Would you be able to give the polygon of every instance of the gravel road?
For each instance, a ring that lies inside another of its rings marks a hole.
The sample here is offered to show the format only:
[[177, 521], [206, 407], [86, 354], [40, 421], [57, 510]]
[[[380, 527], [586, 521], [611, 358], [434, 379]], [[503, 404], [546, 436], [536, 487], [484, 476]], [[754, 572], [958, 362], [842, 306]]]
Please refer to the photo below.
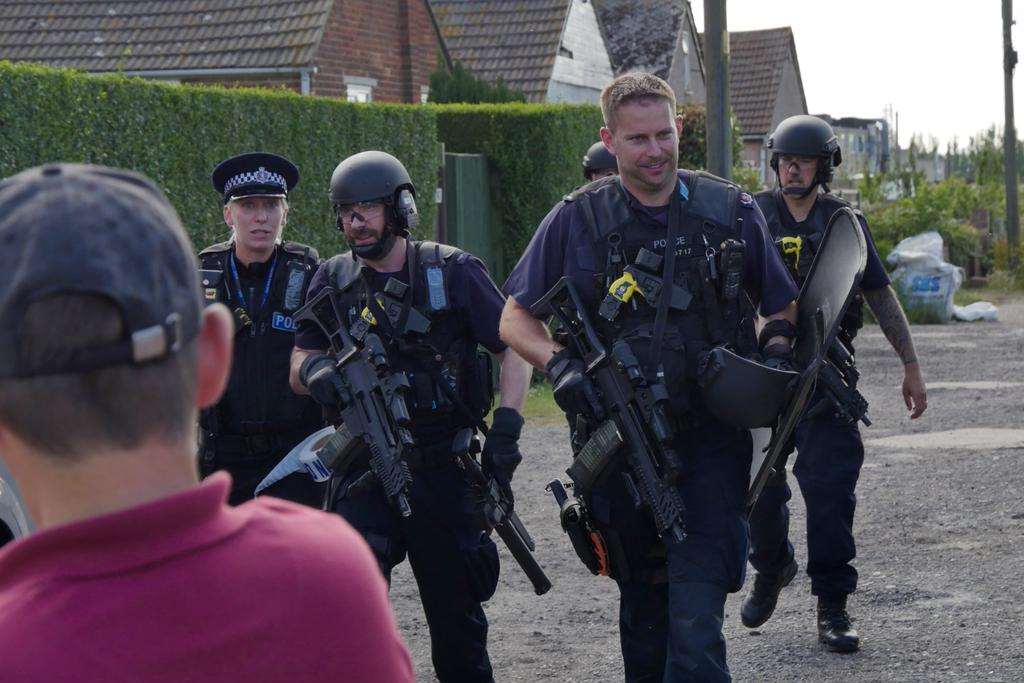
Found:
[[[1017, 298], [1000, 306], [1000, 322], [913, 327], [915, 340], [929, 387], [929, 408], [921, 419], [909, 421], [899, 390], [903, 371], [877, 326], [866, 326], [857, 342], [862, 389], [871, 404], [872, 428], [862, 428], [867, 454], [860, 480], [857, 519], [859, 591], [850, 598], [850, 610], [862, 638], [862, 651], [849, 655], [831, 654], [816, 642], [813, 599], [803, 570], [782, 596], [774, 617], [756, 632], [739, 623], [739, 604], [753, 580], [749, 571], [745, 591], [730, 597], [725, 608], [729, 667], [737, 681], [1016, 681], [1024, 679], [1024, 641], [1019, 632], [1024, 609], [1024, 301]], [[569, 457], [566, 429], [554, 420], [549, 424], [528, 424], [521, 443], [526, 460], [516, 475], [517, 509], [538, 543], [537, 557], [555, 586], [546, 596], [537, 597], [502, 545], [502, 577], [496, 596], [485, 606], [491, 625], [489, 649], [498, 681], [622, 681], [617, 628], [617, 592], [611, 580], [591, 576], [573, 554], [557, 522], [555, 504], [543, 486], [564, 471]], [[421, 681], [433, 681], [427, 630], [412, 575], [405, 563], [394, 572], [392, 602]], [[806, 564], [803, 502], [794, 484], [792, 539], [802, 569]]]

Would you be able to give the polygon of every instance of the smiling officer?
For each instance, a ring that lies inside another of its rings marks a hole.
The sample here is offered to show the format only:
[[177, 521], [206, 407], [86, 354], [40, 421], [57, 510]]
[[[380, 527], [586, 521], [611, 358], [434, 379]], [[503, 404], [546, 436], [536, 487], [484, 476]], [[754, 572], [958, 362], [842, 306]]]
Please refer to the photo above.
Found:
[[[230, 240], [211, 246], [200, 252], [207, 300], [224, 302], [234, 313], [235, 330], [233, 361], [229, 385], [220, 402], [200, 414], [200, 472], [203, 477], [224, 468], [234, 479], [229, 503], [236, 504], [253, 497], [255, 487], [292, 447], [323, 424], [321, 410], [310, 397], [296, 395], [288, 387], [289, 360], [296, 330], [290, 315], [301, 306], [309, 281], [320, 260], [314, 248], [280, 239], [289, 211], [287, 195], [299, 181], [299, 169], [286, 158], [257, 151], [233, 157], [220, 163], [212, 173], [213, 188], [223, 197], [223, 218], [232, 231]], [[319, 507], [323, 489], [305, 475], [291, 475], [268, 489], [267, 494]]]

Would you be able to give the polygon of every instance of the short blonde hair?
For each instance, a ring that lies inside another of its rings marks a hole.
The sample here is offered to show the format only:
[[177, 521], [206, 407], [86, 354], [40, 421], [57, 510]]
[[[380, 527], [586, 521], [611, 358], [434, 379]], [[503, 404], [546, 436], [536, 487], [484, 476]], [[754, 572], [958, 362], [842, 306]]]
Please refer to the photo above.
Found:
[[634, 72], [621, 75], [604, 88], [601, 94], [601, 105], [605, 126], [611, 130], [614, 129], [614, 116], [619, 107], [627, 103], [648, 100], [663, 100], [669, 102], [673, 113], [676, 111], [676, 98], [674, 92], [666, 81], [652, 74], [644, 72]]

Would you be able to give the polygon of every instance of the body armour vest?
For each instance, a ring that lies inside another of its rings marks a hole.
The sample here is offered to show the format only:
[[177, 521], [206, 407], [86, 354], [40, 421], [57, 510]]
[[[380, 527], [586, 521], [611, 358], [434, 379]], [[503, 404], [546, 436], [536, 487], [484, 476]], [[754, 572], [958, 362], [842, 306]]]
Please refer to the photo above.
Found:
[[[594, 268], [590, 271], [583, 269], [573, 277], [578, 290], [597, 291], [583, 300], [596, 302], [588, 312], [604, 342], [626, 339], [649, 374], [662, 371], [677, 418], [700, 411], [695, 382], [701, 360], [713, 346], [727, 346], [746, 356], [753, 333], [741, 334], [741, 323], [753, 324], [743, 317], [745, 294], [742, 290], [743, 248], [736, 212], [739, 187], [709, 174], [688, 171], [683, 177], [684, 187], [676, 185], [682, 199], [675, 249], [667, 249], [668, 228], [640, 218], [617, 177], [603, 178], [581, 188], [568, 197], [592, 232]], [[623, 274], [628, 271], [641, 281], [653, 274], [660, 284], [661, 297], [668, 291], [662, 279], [665, 255], [674, 252], [676, 264], [663, 340], [658, 350], [652, 347], [658, 299], [637, 293], [616, 307], [609, 297], [610, 291], [621, 286]], [[735, 253], [738, 248], [741, 259], [723, 259], [723, 254]], [[657, 355], [660, 369], [650, 362]]]
[[[765, 217], [768, 228], [775, 243], [798, 287], [802, 287], [831, 217], [841, 208], [852, 206], [847, 202], [829, 193], [818, 193], [816, 200], [816, 207], [812, 211], [820, 211], [821, 221], [805, 226], [812, 229], [807, 232], [785, 226], [781, 218], [778, 202], [783, 201], [778, 190], [768, 190], [756, 194], [755, 198]], [[859, 290], [851, 301], [841, 325], [840, 338], [849, 345], [863, 325], [863, 296]], [[784, 241], [787, 238], [800, 238], [799, 247], [793, 241]], [[854, 210], [858, 220], [862, 220], [862, 213], [858, 210]]]
[[390, 368], [406, 374], [411, 385], [406, 400], [412, 419], [411, 431], [418, 447], [425, 448], [448, 439], [460, 429], [477, 425], [490, 410], [493, 394], [490, 355], [478, 349], [464, 312], [453, 309], [450, 286], [452, 272], [469, 254], [455, 247], [427, 241], [408, 241], [407, 246], [406, 283], [394, 276], [376, 287], [380, 279], [347, 252], [327, 260], [328, 282], [340, 292], [339, 306], [347, 318], [344, 322], [357, 340], [361, 338], [360, 326], [379, 335], [386, 346]]
[[318, 264], [318, 255], [312, 248], [292, 242], [284, 242], [276, 248], [261, 277], [238, 279], [239, 263], [232, 263], [234, 251], [230, 242], [213, 245], [199, 254], [201, 268], [223, 272], [216, 289], [207, 291], [207, 297], [225, 304], [234, 314], [236, 329], [233, 346], [233, 359], [229, 383], [221, 400], [212, 408], [202, 411], [199, 421], [204, 431], [216, 435], [233, 435], [309, 433], [323, 426], [322, 411], [310, 397], [298, 395], [291, 391], [288, 381], [295, 326], [291, 316], [302, 305], [305, 292]]

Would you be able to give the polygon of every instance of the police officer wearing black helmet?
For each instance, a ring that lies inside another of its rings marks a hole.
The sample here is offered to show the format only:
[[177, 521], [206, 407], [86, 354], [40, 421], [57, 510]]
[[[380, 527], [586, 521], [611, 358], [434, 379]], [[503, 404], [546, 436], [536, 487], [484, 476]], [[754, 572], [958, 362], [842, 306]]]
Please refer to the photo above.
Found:
[[[311, 432], [323, 426], [322, 411], [309, 397], [295, 395], [288, 387], [289, 360], [294, 341], [294, 325], [290, 316], [303, 302], [303, 294], [319, 262], [316, 250], [298, 243], [280, 240], [288, 215], [287, 195], [299, 181], [299, 170], [288, 159], [273, 154], [258, 152], [238, 155], [221, 162], [213, 171], [211, 182], [223, 201], [223, 219], [233, 232], [229, 240], [206, 248], [199, 254], [207, 302], [222, 302], [233, 311], [235, 320], [234, 352], [229, 384], [220, 402], [200, 414], [200, 472], [203, 477], [223, 468], [234, 477], [230, 501], [233, 505], [252, 498], [255, 487], [286, 453]], [[322, 487], [304, 475], [291, 475], [268, 489], [267, 494], [314, 506], [321, 505]]]
[[[498, 556], [494, 542], [481, 526], [479, 503], [452, 454], [453, 436], [463, 428], [476, 426], [492, 408], [490, 356], [477, 350], [481, 345], [500, 360], [500, 406], [494, 412], [482, 458], [483, 466], [509, 493], [512, 476], [521, 459], [517, 443], [523, 422], [520, 413], [531, 373], [528, 366], [498, 339], [498, 320], [505, 301], [479, 259], [455, 247], [410, 238], [418, 219], [413, 182], [400, 161], [385, 152], [366, 150], [340, 162], [331, 179], [330, 199], [351, 251], [329, 258], [316, 273], [308, 292], [310, 299], [328, 285], [339, 290], [348, 319], [340, 322], [351, 326], [372, 304], [369, 298], [384, 294], [399, 299], [407, 314], [393, 323], [384, 315], [375, 316], [373, 324], [387, 347], [390, 369], [406, 372], [412, 388], [406, 395], [412, 419], [411, 432], [416, 445], [409, 463], [413, 481], [410, 495], [411, 517], [401, 520], [377, 487], [347, 495], [347, 486], [364, 473], [356, 467], [341, 484], [331, 507], [362, 533], [375, 553], [385, 576], [407, 555], [417, 581], [430, 633], [434, 668], [440, 681], [492, 681], [493, 675], [486, 647], [488, 625], [481, 604], [495, 593], [498, 575]], [[329, 343], [320, 330], [303, 321], [296, 336], [290, 383], [297, 393], [308, 393], [329, 410], [337, 407], [339, 399], [333, 388], [334, 361], [326, 353]]]
[[[648, 504], [640, 506], [624, 453], [617, 451], [590, 491], [581, 494], [594, 530], [574, 548], [591, 571], [611, 576], [619, 590], [619, 632], [626, 681], [730, 681], [722, 628], [726, 595], [742, 588], [748, 541], [745, 506], [752, 447], [750, 432], [712, 416], [700, 390], [713, 349], [742, 344], [740, 303], [748, 294], [758, 305], [768, 331], [762, 351], [777, 368], [791, 360], [789, 339], [794, 335], [797, 291], [769, 240], [761, 213], [751, 197], [729, 182], [704, 173], [677, 169], [682, 119], [676, 115], [676, 97], [666, 82], [651, 74], [636, 73], [619, 76], [602, 93], [603, 143], [615, 153], [619, 174], [589, 183], [552, 207], [504, 285], [508, 298], [501, 322], [502, 339], [550, 378], [555, 399], [568, 416], [575, 443], [585, 443], [603, 422], [594, 397], [601, 393], [608, 402], [607, 382], [594, 381], [586, 364], [606, 362], [583, 357], [564, 339], [552, 339], [543, 321], [549, 313], [542, 302], [552, 287], [571, 281], [604, 349], [628, 347], [643, 365], [636, 382], [665, 389], [665, 439], [679, 455], [679, 472], [668, 483], [681, 500], [685, 535], [666, 533], [660, 538]], [[665, 284], [649, 299], [621, 285], [645, 269]], [[584, 542], [601, 549], [588, 555]], [[734, 402], [742, 405], [747, 396], [736, 396]]]
[[590, 146], [582, 161], [584, 178], [588, 183], [603, 177], [614, 175], [618, 172], [616, 158], [605, 146], [603, 142], [599, 141]]
[[[846, 609], [847, 596], [856, 589], [857, 572], [850, 563], [856, 555], [852, 530], [855, 505], [855, 488], [865, 453], [858, 427], [828, 409], [817, 416], [801, 420], [795, 432], [796, 459], [793, 469], [807, 507], [808, 574], [811, 579], [811, 591], [818, 599], [818, 629], [820, 641], [833, 651], [850, 652], [859, 648], [859, 638]], [[770, 230], [798, 284], [802, 284], [830, 217], [848, 203], [829, 193], [834, 167], [841, 163], [841, 151], [831, 125], [816, 116], [798, 115], [783, 120], [768, 139], [772, 168], [776, 173], [778, 188], [755, 195]], [[752, 629], [766, 622], [774, 610], [780, 592], [798, 573], [792, 546], [788, 539], [790, 487], [786, 480], [784, 467], [776, 467], [781, 475], [768, 483], [751, 515], [751, 563], [757, 572], [753, 589], [742, 605], [741, 622]], [[912, 420], [918, 418], [927, 407], [926, 390], [907, 321], [874, 245], [864, 215], [856, 211], [868, 245], [868, 259], [860, 288], [843, 323], [839, 339], [852, 350], [852, 341], [862, 324], [862, 302], [867, 302], [903, 365], [902, 394]], [[822, 397], [818, 396], [808, 405], [816, 405]]]

